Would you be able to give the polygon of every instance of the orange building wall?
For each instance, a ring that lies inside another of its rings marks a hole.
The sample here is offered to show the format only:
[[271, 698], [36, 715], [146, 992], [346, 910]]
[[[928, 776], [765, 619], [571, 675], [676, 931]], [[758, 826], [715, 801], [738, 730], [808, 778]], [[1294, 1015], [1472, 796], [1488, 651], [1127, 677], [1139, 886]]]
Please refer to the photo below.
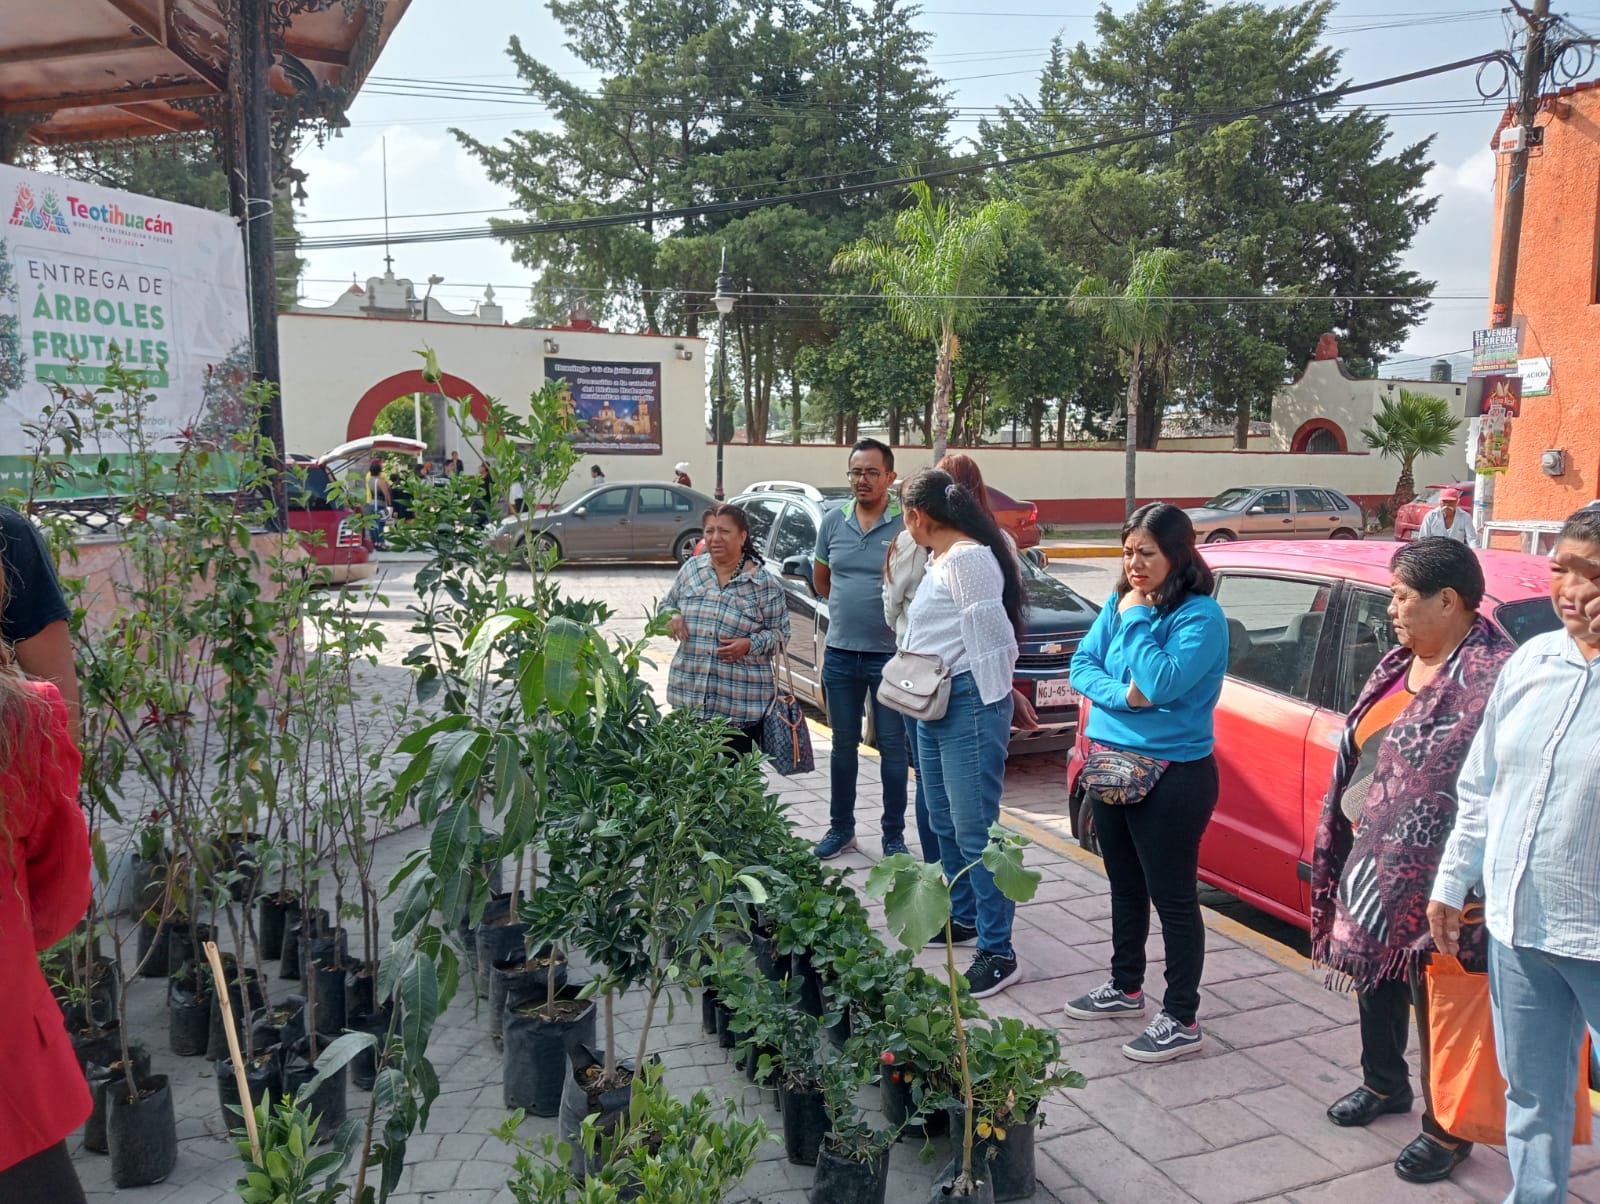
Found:
[[[1527, 320], [1520, 353], [1525, 357], [1548, 356], [1552, 358], [1552, 390], [1549, 396], [1523, 399], [1521, 417], [1512, 422], [1511, 465], [1495, 486], [1494, 517], [1503, 520], [1530, 519], [1561, 520], [1600, 495], [1600, 304], [1596, 304], [1597, 254], [1600, 250], [1600, 91], [1591, 85], [1570, 89], [1548, 101], [1538, 120], [1544, 127], [1544, 145], [1531, 153], [1513, 312]], [[1492, 278], [1498, 259], [1499, 206], [1505, 194], [1510, 156], [1497, 154], [1496, 210], [1489, 264]], [[1540, 455], [1546, 448], [1564, 448], [1567, 468], [1561, 477], [1547, 477], [1540, 468]]]

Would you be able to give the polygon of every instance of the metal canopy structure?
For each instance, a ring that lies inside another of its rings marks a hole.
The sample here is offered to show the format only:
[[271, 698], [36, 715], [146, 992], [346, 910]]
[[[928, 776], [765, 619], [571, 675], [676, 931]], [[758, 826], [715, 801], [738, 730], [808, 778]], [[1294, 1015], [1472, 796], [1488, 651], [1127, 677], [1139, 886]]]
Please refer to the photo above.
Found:
[[[344, 115], [411, 0], [0, 0], [0, 162], [13, 163], [30, 147], [56, 150], [174, 136], [208, 138], [227, 170], [232, 212], [243, 224], [246, 242], [255, 376], [276, 386], [279, 382], [272, 224], [274, 194], [298, 178], [292, 166], [293, 151], [307, 134], [320, 138], [346, 124]], [[281, 407], [274, 404], [263, 417], [263, 433], [271, 437], [282, 461]]]

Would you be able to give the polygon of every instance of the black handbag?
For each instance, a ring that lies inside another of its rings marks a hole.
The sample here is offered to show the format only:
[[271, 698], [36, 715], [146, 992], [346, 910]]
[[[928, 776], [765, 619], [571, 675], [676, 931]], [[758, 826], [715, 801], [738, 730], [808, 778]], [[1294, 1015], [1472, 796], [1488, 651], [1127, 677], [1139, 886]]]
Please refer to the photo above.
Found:
[[1153, 790], [1168, 767], [1170, 762], [1091, 741], [1090, 750], [1080, 774], [1080, 781], [1088, 800], [1106, 805], [1133, 805], [1142, 801]]
[[[808, 726], [800, 704], [794, 693], [785, 691], [779, 680], [775, 686], [775, 698], [762, 720], [758, 741], [759, 746], [777, 772], [786, 776], [814, 771], [815, 760]], [[775, 682], [777, 663], [780, 658], [787, 664], [781, 648], [774, 661]]]

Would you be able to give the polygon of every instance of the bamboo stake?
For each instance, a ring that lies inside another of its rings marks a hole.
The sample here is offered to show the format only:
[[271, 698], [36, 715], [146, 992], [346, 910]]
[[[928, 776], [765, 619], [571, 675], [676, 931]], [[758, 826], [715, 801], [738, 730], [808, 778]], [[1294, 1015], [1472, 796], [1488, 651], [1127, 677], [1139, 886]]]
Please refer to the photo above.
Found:
[[262, 1152], [246, 1068], [233, 1021], [230, 995], [225, 978], [225, 974], [216, 943], [209, 940], [204, 943], [204, 950], [213, 974], [226, 1037], [233, 1065], [239, 1096], [243, 1106], [245, 1124], [254, 1163], [259, 1166], [262, 1162]]

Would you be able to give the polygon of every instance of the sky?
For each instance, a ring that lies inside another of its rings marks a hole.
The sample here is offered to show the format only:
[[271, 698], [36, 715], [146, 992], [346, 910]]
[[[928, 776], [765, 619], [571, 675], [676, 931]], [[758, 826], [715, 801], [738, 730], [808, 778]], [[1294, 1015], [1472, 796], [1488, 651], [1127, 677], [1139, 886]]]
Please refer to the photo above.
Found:
[[[299, 214], [301, 232], [312, 235], [382, 232], [385, 157], [390, 231], [465, 225], [497, 216], [518, 217], [505, 190], [488, 182], [477, 162], [447, 131], [454, 125], [487, 142], [548, 122], [543, 110], [513, 98], [478, 101], [427, 98], [403, 81], [424, 80], [507, 86], [518, 82], [504, 51], [511, 35], [518, 35], [525, 50], [583, 87], [599, 83], [562, 45], [562, 32], [544, 5], [524, 0], [472, 0], [470, 7], [459, 0], [413, 0], [349, 114], [351, 127], [321, 148], [309, 143], [298, 156], [309, 196]], [[1471, 69], [1367, 94], [1370, 105], [1389, 110], [1394, 147], [1433, 137], [1428, 192], [1440, 198], [1436, 213], [1414, 242], [1406, 265], [1435, 283], [1438, 299], [1388, 367], [1393, 375], [1425, 377], [1431, 359], [1470, 348], [1472, 330], [1485, 323], [1494, 159], [1487, 145], [1504, 103], [1481, 101]], [[929, 69], [946, 81], [961, 115], [951, 128], [957, 140], [976, 135], [978, 110], [1033, 91], [1051, 38], [1094, 41], [1093, 0], [991, 0], [992, 10], [973, 0], [929, 0], [917, 23], [934, 35], [928, 51]], [[1507, 47], [1509, 33], [1502, 5], [1488, 0], [1397, 0], [1345, 0], [1330, 17], [1330, 41], [1344, 52], [1343, 77], [1353, 81], [1374, 80]], [[414, 279], [420, 292], [430, 274], [445, 277], [432, 294], [452, 310], [467, 311], [491, 283], [510, 321], [527, 314], [531, 276], [500, 242], [485, 240], [394, 247], [394, 272]], [[383, 249], [370, 248], [310, 252], [302, 288], [307, 304], [330, 304], [350, 283], [383, 272]], [[1600, 2], [1556, 0], [1553, 10], [1590, 29], [1600, 28]], [[1129, 11], [1133, 0], [1113, 0], [1112, 10]], [[1431, 102], [1428, 113], [1407, 112], [1409, 107]]]

